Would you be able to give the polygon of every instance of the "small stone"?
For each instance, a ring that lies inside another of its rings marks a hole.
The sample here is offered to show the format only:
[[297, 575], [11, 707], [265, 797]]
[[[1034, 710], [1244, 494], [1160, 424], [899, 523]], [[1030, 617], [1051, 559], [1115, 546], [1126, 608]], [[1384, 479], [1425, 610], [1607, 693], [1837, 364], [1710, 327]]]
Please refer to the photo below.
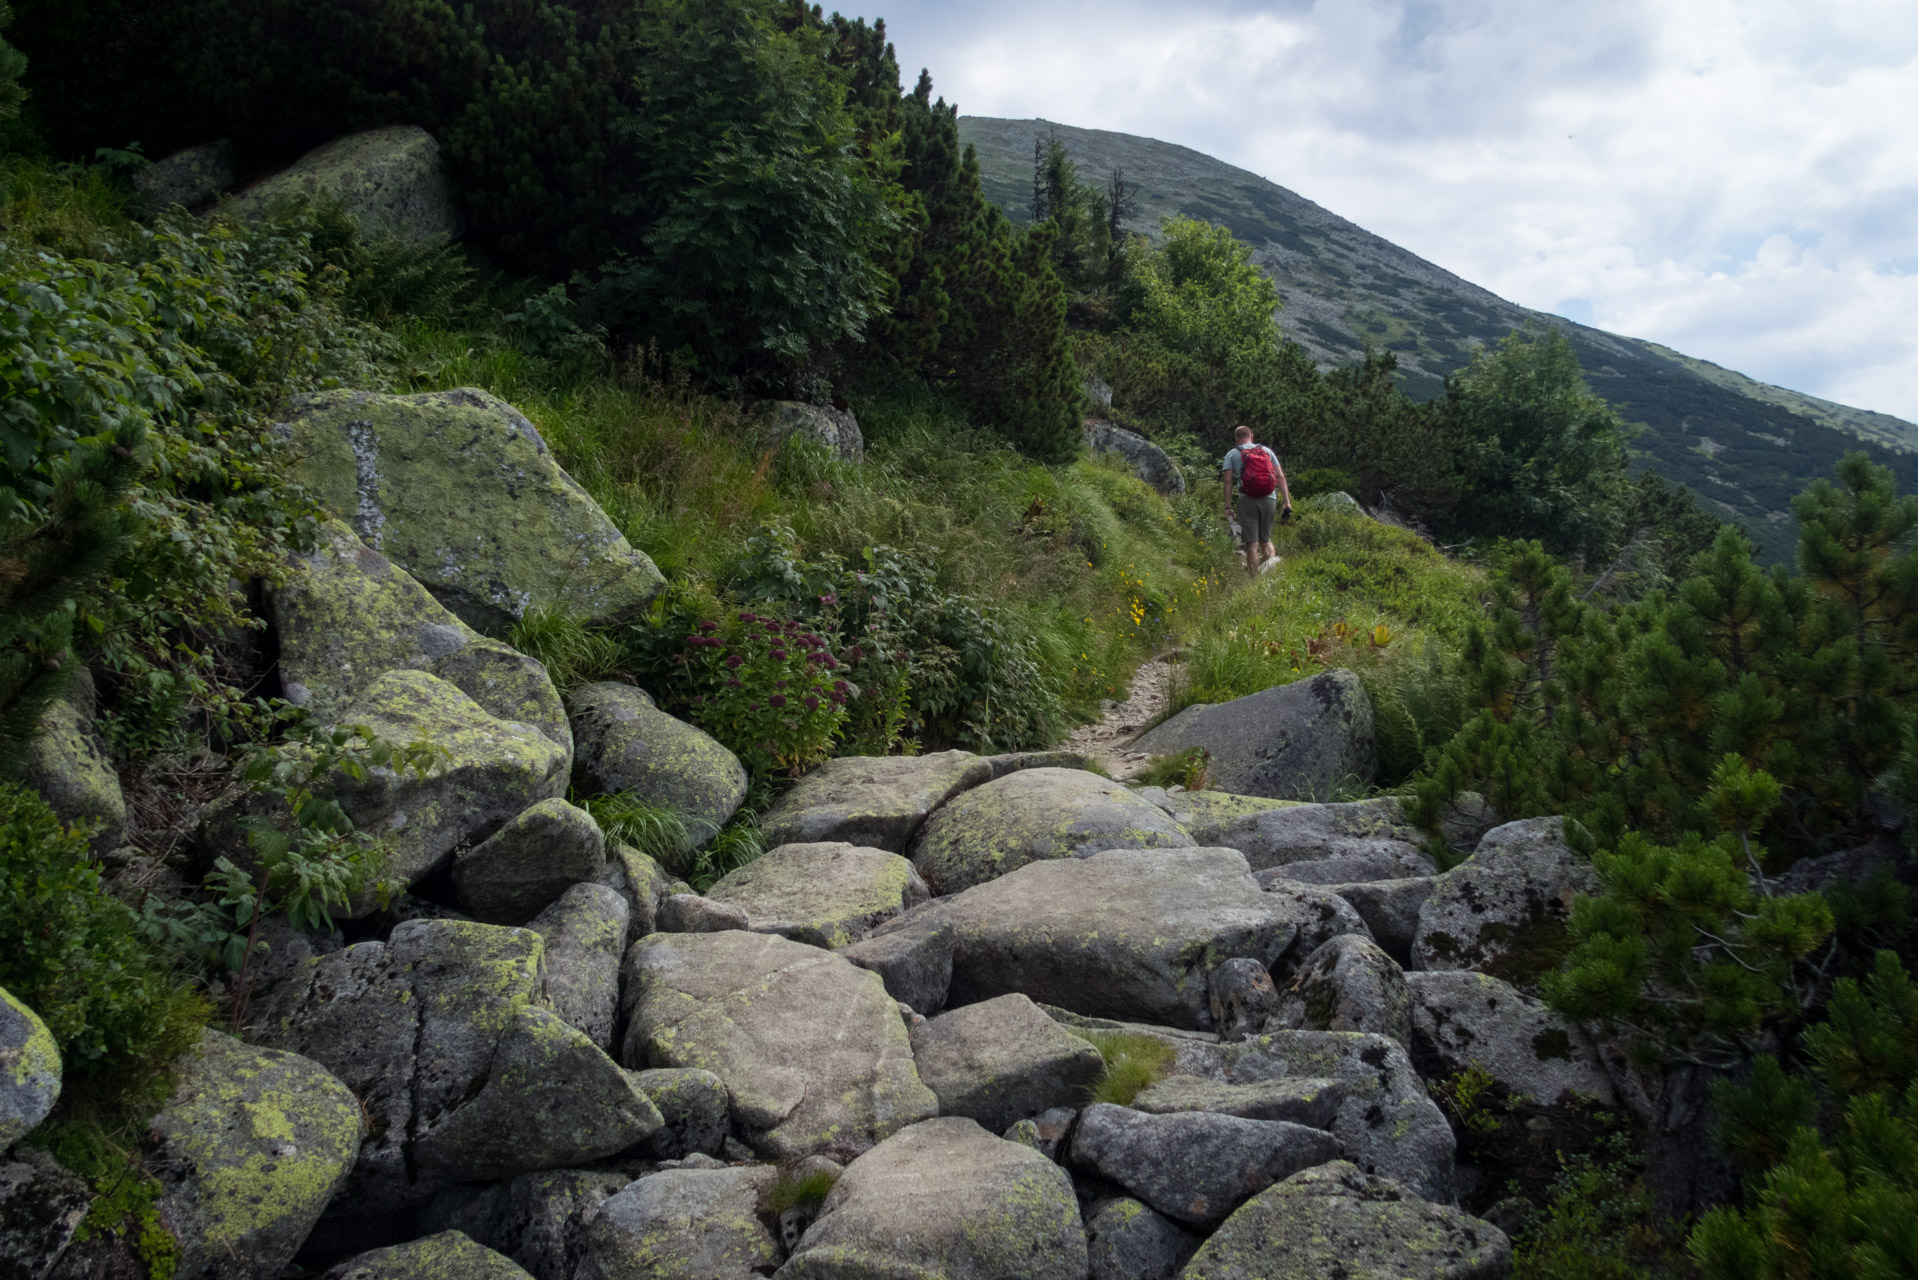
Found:
[[1222, 1042], [1239, 1041], [1262, 1031], [1268, 1019], [1278, 1008], [1278, 994], [1264, 965], [1249, 958], [1236, 958], [1225, 962], [1213, 971], [1210, 981], [1210, 1005], [1214, 1028]]
[[1375, 941], [1401, 966], [1410, 965], [1412, 943], [1417, 930], [1419, 912], [1438, 884], [1437, 877], [1422, 876], [1411, 878], [1327, 885], [1328, 889], [1349, 903], [1365, 923]]
[[1078, 1114], [1077, 1109], [1068, 1107], [1054, 1107], [1035, 1117], [1019, 1120], [1007, 1129], [1004, 1135], [1006, 1139], [1028, 1146], [1056, 1162], [1062, 1162], [1065, 1146]]
[[1190, 1225], [1209, 1227], [1222, 1221], [1245, 1200], [1279, 1179], [1339, 1156], [1339, 1143], [1327, 1132], [1284, 1122], [1258, 1121], [1207, 1112], [1186, 1112], [1152, 1115], [1101, 1102], [1084, 1110], [1072, 1138], [1071, 1162], [1122, 1186], [1162, 1213]]
[[921, 1080], [938, 1096], [940, 1114], [966, 1116], [993, 1132], [1001, 1131], [1018, 1119], [1033, 1117], [1080, 1100], [1102, 1074], [1105, 1062], [1092, 1044], [1060, 1027], [1024, 995], [1010, 994], [940, 1015], [914, 1028], [910, 1037]]

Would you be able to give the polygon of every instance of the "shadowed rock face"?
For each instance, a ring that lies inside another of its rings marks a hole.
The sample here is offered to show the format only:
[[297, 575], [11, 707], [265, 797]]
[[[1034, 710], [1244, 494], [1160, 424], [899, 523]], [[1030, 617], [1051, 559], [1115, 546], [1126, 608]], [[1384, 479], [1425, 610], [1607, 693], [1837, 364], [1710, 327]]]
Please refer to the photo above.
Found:
[[1209, 773], [1216, 788], [1236, 795], [1322, 802], [1343, 786], [1369, 784], [1377, 771], [1373, 709], [1356, 675], [1339, 669], [1228, 702], [1189, 707], [1134, 742], [1135, 751], [1169, 755], [1196, 746], [1212, 752]]
[[1413, 970], [1477, 969], [1525, 986], [1556, 965], [1570, 947], [1565, 925], [1577, 895], [1599, 893], [1603, 885], [1588, 860], [1567, 846], [1562, 818], [1539, 818], [1505, 824], [1486, 835], [1471, 858], [1443, 875], [1419, 910], [1419, 922], [1410, 951]]
[[352, 524], [360, 538], [411, 574], [466, 623], [490, 634], [501, 634], [532, 608], [552, 608], [585, 620], [607, 624], [639, 613], [664, 585], [651, 559], [635, 549], [555, 459], [535, 426], [510, 405], [480, 390], [466, 388], [404, 396], [358, 391], [329, 391], [294, 397], [275, 431], [294, 447], [294, 473], [335, 516]]
[[250, 187], [236, 198], [236, 206], [245, 217], [268, 213], [277, 202], [334, 198], [369, 236], [391, 236], [418, 244], [458, 237], [464, 226], [457, 196], [445, 171], [438, 142], [419, 126], [399, 124], [342, 137], [306, 154], [291, 167]]
[[1081, 857], [1104, 850], [1191, 847], [1190, 837], [1172, 818], [1122, 785], [1092, 773], [1071, 769], [1039, 768], [1018, 771], [959, 795], [930, 817], [911, 846], [912, 860], [935, 894], [948, 894], [971, 888], [1039, 860]]

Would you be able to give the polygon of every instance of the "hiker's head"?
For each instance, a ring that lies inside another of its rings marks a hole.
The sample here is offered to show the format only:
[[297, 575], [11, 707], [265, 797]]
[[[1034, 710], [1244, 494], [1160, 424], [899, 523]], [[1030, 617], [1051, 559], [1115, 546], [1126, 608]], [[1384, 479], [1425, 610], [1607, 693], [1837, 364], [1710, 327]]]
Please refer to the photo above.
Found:
[[1254, 432], [1249, 426], [1241, 425], [1236, 428], [1235, 435], [1236, 442], [1241, 445], [1253, 442]]

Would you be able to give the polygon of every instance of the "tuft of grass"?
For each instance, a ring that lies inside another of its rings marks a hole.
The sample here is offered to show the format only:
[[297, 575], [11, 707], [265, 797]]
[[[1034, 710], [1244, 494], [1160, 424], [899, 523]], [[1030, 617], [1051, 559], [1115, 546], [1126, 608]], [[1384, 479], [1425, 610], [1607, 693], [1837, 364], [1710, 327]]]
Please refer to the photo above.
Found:
[[767, 1194], [767, 1211], [775, 1215], [795, 1209], [807, 1212], [817, 1211], [836, 1184], [836, 1177], [830, 1170], [816, 1169], [804, 1172], [792, 1169], [781, 1169]]
[[1189, 791], [1205, 790], [1209, 782], [1210, 752], [1201, 747], [1192, 747], [1173, 754], [1156, 756], [1131, 780], [1138, 785], [1164, 787], [1179, 786]]
[[765, 852], [764, 838], [755, 813], [750, 810], [743, 810], [697, 853], [688, 880], [698, 892], [704, 893], [723, 876], [754, 861]]
[[1173, 1048], [1156, 1037], [1134, 1032], [1075, 1030], [1075, 1034], [1093, 1044], [1105, 1061], [1104, 1074], [1088, 1089], [1088, 1101], [1128, 1106], [1146, 1087], [1171, 1073], [1176, 1058]]
[[507, 639], [512, 647], [542, 663], [562, 696], [585, 684], [609, 679], [620, 673], [624, 655], [620, 643], [609, 633], [591, 628], [580, 619], [555, 606], [537, 606], [527, 612], [512, 628]]
[[574, 798], [573, 802], [591, 815], [609, 841], [620, 841], [651, 857], [669, 870], [678, 872], [692, 843], [691, 835], [683, 817], [672, 809], [651, 804], [631, 791]]

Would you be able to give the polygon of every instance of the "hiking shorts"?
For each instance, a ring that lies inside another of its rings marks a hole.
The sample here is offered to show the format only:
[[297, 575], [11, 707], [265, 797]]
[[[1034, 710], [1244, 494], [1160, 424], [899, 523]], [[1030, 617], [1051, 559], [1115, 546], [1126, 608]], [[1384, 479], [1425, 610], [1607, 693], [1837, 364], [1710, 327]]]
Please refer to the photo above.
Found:
[[1237, 499], [1237, 516], [1240, 527], [1240, 542], [1247, 546], [1270, 542], [1277, 511], [1278, 498], [1276, 493], [1259, 497], [1240, 494]]

